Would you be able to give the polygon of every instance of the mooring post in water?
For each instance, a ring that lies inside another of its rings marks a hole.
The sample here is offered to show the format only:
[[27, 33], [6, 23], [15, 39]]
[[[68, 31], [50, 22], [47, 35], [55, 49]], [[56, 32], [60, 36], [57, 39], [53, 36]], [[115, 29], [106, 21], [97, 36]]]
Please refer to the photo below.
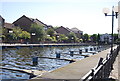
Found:
[[82, 54], [82, 49], [79, 49], [79, 54]]
[[85, 48], [85, 52], [88, 52], [88, 48]]
[[60, 58], [61, 54], [57, 52], [56, 53], [56, 58]]
[[73, 58], [74, 52], [75, 51], [70, 51], [70, 56], [72, 56]]
[[95, 52], [96, 51], [96, 47], [94, 47]]
[[94, 49], [90, 48], [90, 52], [91, 51]]
[[34, 57], [32, 58], [33, 62], [33, 66], [36, 66], [38, 63], [38, 57]]

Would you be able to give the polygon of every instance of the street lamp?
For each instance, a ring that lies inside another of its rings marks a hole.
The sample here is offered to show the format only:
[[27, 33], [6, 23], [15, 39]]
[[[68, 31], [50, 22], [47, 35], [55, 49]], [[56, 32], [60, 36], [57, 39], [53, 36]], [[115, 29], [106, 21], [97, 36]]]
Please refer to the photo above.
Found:
[[112, 10], [112, 15], [108, 15], [109, 11], [109, 9], [108, 8], [104, 8], [103, 11], [103, 12], [105, 15], [106, 16], [112, 16], [112, 34], [111, 32], [112, 36], [111, 47], [111, 55], [113, 52], [113, 33], [114, 21], [114, 15], [117, 19], [118, 15], [118, 7], [116, 6], [115, 8], [113, 5]]

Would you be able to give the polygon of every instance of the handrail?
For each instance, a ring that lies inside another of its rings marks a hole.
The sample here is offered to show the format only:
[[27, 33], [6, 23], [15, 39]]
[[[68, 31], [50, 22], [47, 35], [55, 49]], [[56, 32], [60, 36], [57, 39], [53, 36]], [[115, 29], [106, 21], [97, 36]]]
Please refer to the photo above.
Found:
[[83, 81], [92, 81], [96, 79], [108, 79], [111, 71], [112, 71], [113, 64], [117, 56], [120, 49], [120, 46], [117, 46], [116, 50], [115, 48], [112, 54], [108, 54], [107, 53], [106, 58], [102, 59], [101, 57], [97, 65], [92, 69], [84, 76], [82, 78]]

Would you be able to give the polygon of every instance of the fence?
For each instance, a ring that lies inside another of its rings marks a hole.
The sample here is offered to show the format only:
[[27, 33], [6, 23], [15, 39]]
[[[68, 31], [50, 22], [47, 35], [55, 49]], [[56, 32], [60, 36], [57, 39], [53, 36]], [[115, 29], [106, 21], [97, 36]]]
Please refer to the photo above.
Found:
[[109, 78], [110, 72], [111, 72], [113, 68], [113, 64], [117, 56], [120, 49], [120, 46], [116, 46], [118, 47], [112, 51], [114, 52], [111, 54], [112, 53], [108, 54], [107, 54], [106, 58], [102, 59], [104, 58], [100, 58], [98, 65], [92, 69], [83, 77], [82, 78], [83, 81], [94, 81], [99, 79], [103, 80], [102, 79], [104, 80]]

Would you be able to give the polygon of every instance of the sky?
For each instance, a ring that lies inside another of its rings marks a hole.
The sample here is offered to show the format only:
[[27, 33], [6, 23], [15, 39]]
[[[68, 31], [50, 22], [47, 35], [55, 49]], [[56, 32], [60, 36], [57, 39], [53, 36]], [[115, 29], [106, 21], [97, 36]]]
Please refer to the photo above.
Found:
[[[110, 9], [110, 11], [112, 11], [112, 6], [118, 6], [118, 4], [119, 0], [0, 0], [0, 14], [5, 20], [5, 22], [11, 23], [13, 22], [22, 16], [25, 15], [28, 17], [32, 18], [36, 18], [43, 22], [44, 23], [48, 25], [52, 25], [54, 27], [58, 26], [62, 26], [70, 28], [74, 28], [75, 27], [82, 31], [84, 32], [82, 33], [93, 34], [98, 34], [98, 33], [102, 34], [107, 33], [111, 33], [112, 29], [112, 17], [110, 16], [105, 17], [104, 13], [102, 12], [103, 8], [107, 8], [106, 7]], [[114, 33], [117, 33], [118, 23], [118, 19], [115, 18], [114, 23]], [[111, 16], [111, 12], [109, 13]]]

